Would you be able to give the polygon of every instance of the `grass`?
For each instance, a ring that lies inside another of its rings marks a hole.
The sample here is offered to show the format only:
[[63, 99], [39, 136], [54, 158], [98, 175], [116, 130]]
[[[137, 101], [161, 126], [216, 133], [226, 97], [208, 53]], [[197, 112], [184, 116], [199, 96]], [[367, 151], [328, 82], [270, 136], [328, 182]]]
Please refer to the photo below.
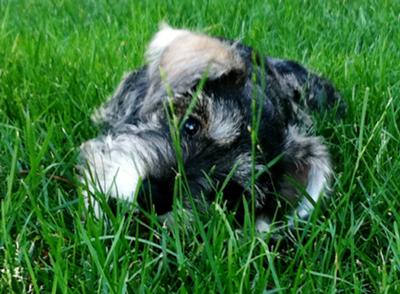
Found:
[[[368, 0], [344, 1], [227, 1], [118, 1], [22, 1], [0, 0], [0, 288], [0, 292], [67, 293], [148, 293], [152, 292], [207, 293], [219, 292], [236, 293], [316, 293], [321, 292], [400, 293], [400, 156], [400, 49], [400, 3], [393, 1]], [[255, 235], [248, 223], [241, 232], [232, 228], [230, 219], [219, 205], [215, 205], [207, 220], [198, 219], [191, 230], [179, 225], [168, 229], [152, 222], [146, 234], [140, 231], [133, 216], [120, 213], [106, 223], [96, 222], [90, 214], [83, 222], [85, 210], [79, 190], [72, 185], [78, 145], [97, 134], [88, 116], [114, 89], [123, 73], [142, 64], [146, 44], [162, 19], [174, 26], [196, 29], [212, 34], [238, 39], [269, 55], [296, 59], [332, 79], [348, 103], [348, 115], [341, 123], [319, 117], [318, 132], [326, 138], [334, 159], [336, 175], [334, 179], [332, 197], [325, 201], [325, 210], [317, 209], [310, 222], [288, 240], [273, 240], [268, 236]]]

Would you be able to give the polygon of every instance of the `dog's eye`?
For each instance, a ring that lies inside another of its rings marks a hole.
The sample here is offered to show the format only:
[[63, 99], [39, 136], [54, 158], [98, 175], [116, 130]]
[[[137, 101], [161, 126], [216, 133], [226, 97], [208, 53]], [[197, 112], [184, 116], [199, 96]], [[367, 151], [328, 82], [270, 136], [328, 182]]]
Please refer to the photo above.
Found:
[[192, 117], [189, 117], [185, 122], [183, 127], [184, 131], [187, 135], [192, 136], [194, 135], [199, 131], [200, 127], [200, 122], [196, 119]]

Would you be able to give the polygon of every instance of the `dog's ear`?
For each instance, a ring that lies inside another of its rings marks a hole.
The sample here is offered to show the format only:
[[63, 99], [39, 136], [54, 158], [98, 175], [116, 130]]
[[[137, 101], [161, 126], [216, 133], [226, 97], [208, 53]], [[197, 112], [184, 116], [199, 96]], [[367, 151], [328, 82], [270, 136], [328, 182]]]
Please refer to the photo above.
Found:
[[178, 30], [164, 25], [151, 42], [147, 51], [148, 71], [150, 86], [143, 110], [147, 111], [161, 101], [163, 97], [165, 98], [168, 88], [175, 94], [182, 94], [193, 88], [199, 81], [205, 78], [212, 81], [225, 77], [234, 80], [239, 80], [246, 76], [246, 65], [243, 59], [234, 45], [228, 43], [218, 39], [185, 30]]
[[148, 84], [147, 73], [145, 69], [140, 69], [140, 70], [128, 73], [121, 82], [111, 97], [98, 109], [92, 114], [92, 121], [97, 124], [106, 127], [114, 127], [128, 123], [133, 125], [139, 118], [138, 113], [148, 89]]

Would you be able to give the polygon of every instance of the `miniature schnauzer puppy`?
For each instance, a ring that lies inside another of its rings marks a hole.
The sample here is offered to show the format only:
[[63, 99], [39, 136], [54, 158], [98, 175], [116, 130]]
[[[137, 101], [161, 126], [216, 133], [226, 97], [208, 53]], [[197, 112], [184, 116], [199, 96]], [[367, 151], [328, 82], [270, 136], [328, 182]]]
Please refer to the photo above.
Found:
[[80, 151], [82, 161], [80, 168], [82, 177], [87, 185], [86, 204], [99, 216], [103, 210], [94, 196], [97, 190], [111, 197], [137, 203], [144, 210], [154, 210], [160, 216], [171, 212], [174, 199], [174, 183], [178, 170], [178, 157], [171, 120], [178, 120], [180, 155], [191, 200], [183, 199], [183, 207], [190, 211], [193, 204], [205, 212], [215, 199], [215, 183], [223, 183], [229, 174], [229, 179], [223, 192], [223, 200], [227, 207], [239, 216], [243, 214], [243, 202], [255, 208], [257, 231], [268, 231], [272, 221], [308, 217], [320, 196], [329, 189], [329, 180], [332, 174], [329, 152], [322, 139], [314, 135], [310, 113], [339, 106], [340, 111], [346, 107], [331, 82], [309, 71], [296, 62], [261, 56], [250, 48], [238, 42], [207, 36], [199, 33], [163, 26], [151, 41], [146, 54], [147, 65], [126, 75], [114, 94], [93, 116], [94, 122], [102, 124], [104, 131], [100, 136], [82, 144]]

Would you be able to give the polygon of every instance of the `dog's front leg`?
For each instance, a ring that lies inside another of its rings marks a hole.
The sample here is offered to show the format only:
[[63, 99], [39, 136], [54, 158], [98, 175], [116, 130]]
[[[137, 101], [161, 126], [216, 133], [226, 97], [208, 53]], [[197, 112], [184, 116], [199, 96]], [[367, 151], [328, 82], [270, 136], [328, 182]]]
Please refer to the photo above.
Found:
[[82, 145], [80, 150], [81, 160], [80, 170], [82, 182], [87, 185], [85, 201], [87, 207], [91, 207], [98, 218], [102, 213], [101, 206], [95, 196], [96, 192], [102, 193], [110, 197], [124, 200], [129, 202], [133, 202], [137, 187], [147, 173], [147, 169], [143, 159], [151, 153], [148, 149], [140, 147], [144, 144], [136, 137], [132, 136], [128, 137], [123, 135], [115, 137], [108, 135], [87, 142]]
[[326, 146], [321, 142], [321, 138], [312, 136], [302, 135], [296, 127], [289, 127], [285, 147], [284, 161], [285, 171], [284, 178], [280, 184], [280, 193], [290, 203], [295, 203], [298, 205], [293, 210], [290, 223], [293, 217], [298, 217], [305, 220], [310, 214], [321, 195], [329, 189], [329, 180], [332, 173], [330, 160], [328, 151]]

